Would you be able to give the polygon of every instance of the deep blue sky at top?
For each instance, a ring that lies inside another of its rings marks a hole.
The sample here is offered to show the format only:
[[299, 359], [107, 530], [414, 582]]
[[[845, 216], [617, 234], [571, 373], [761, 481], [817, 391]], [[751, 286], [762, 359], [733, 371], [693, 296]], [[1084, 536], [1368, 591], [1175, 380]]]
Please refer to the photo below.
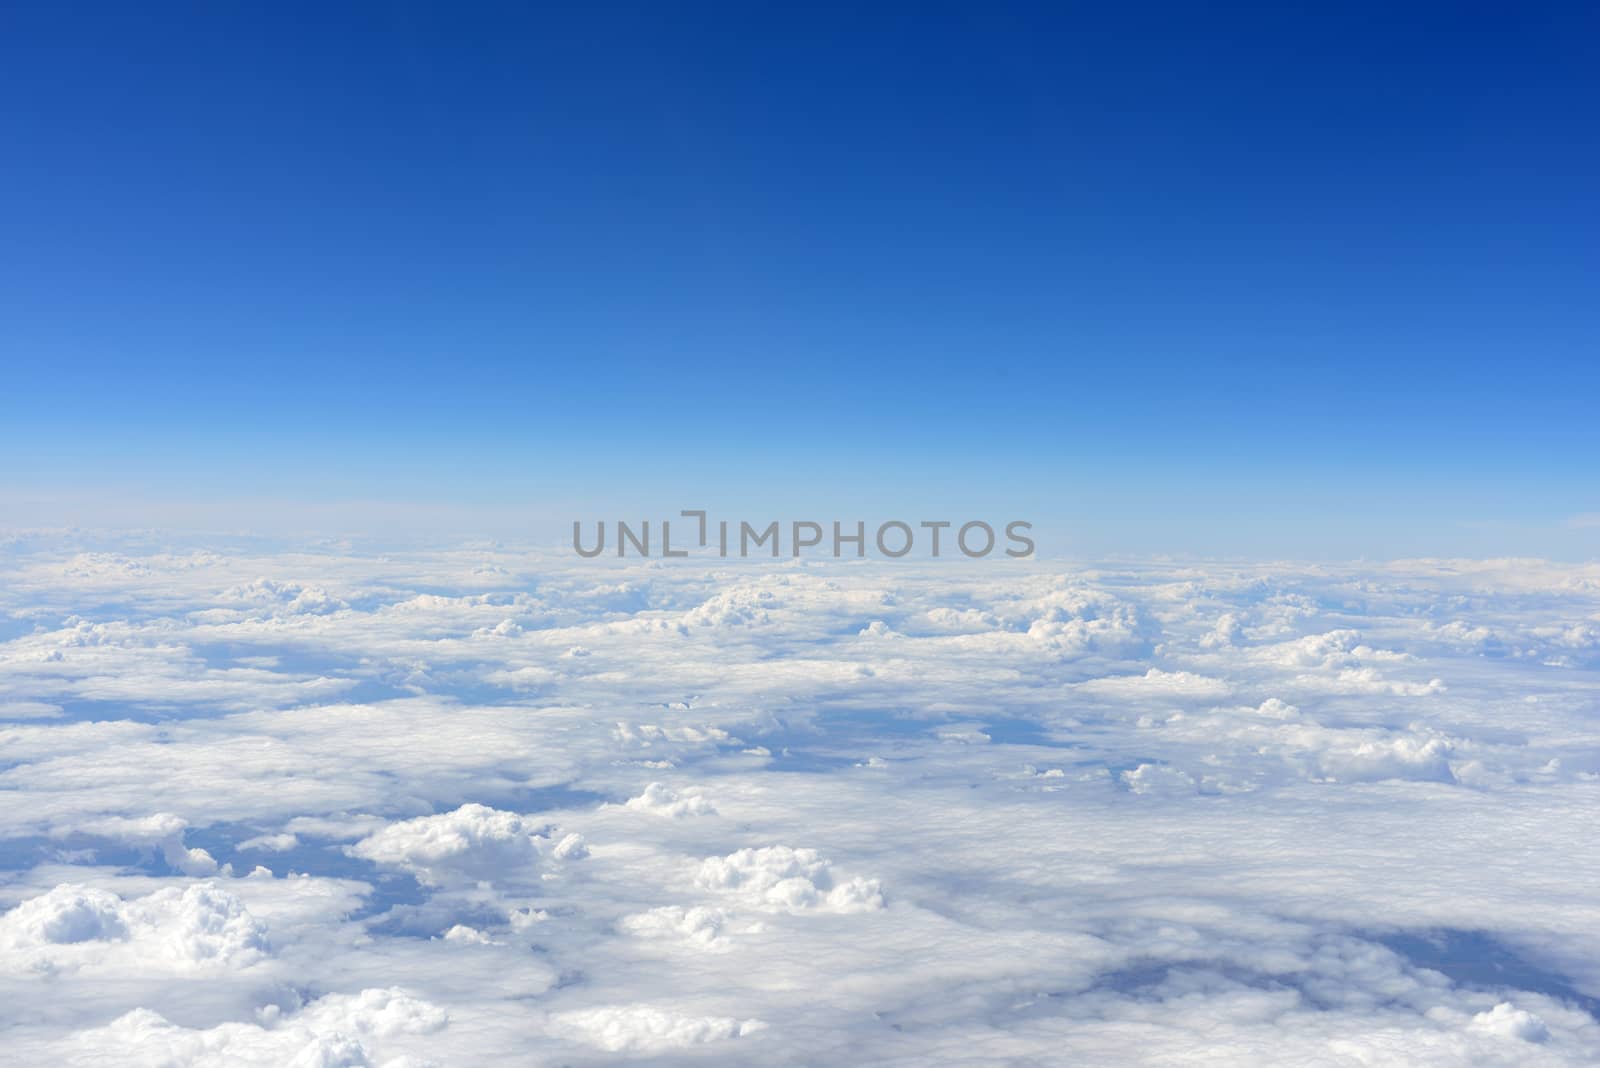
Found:
[[703, 492], [825, 486], [856, 494], [1011, 494], [1016, 499], [1284, 501], [1297, 513], [1412, 508], [1465, 520], [1549, 521], [1599, 509], [1600, 10], [1591, 5], [1262, 5], [908, 5], [6, 4], [0, 29], [0, 485], [85, 489], [127, 480], [166, 490], [409, 497], [558, 493], [608, 500], [645, 484]]

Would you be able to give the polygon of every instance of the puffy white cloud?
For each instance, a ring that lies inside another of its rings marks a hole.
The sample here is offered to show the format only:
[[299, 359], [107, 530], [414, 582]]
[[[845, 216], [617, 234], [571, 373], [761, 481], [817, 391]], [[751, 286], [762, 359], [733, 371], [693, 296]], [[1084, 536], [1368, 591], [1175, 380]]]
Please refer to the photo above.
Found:
[[1549, 1031], [1543, 1020], [1535, 1014], [1518, 1009], [1508, 1002], [1501, 1002], [1488, 1011], [1478, 1013], [1473, 1018], [1473, 1028], [1495, 1035], [1535, 1043], [1545, 1042], [1549, 1037]]
[[746, 587], [735, 587], [718, 593], [684, 615], [683, 624], [686, 628], [750, 626], [769, 623], [771, 619], [770, 612], [778, 608], [780, 603], [772, 590]]
[[587, 841], [582, 834], [574, 832], [562, 836], [550, 849], [550, 855], [559, 860], [581, 860], [590, 856]]
[[646, 748], [662, 743], [692, 746], [732, 744], [738, 741], [720, 727], [699, 727], [692, 725], [665, 725], [643, 723], [637, 724], [618, 723], [615, 728], [615, 737], [624, 745]]
[[680, 818], [715, 814], [716, 810], [712, 804], [697, 791], [681, 793], [657, 781], [648, 785], [641, 794], [628, 800], [625, 804], [629, 809], [672, 818]]
[[122, 1015], [105, 1026], [84, 1031], [68, 1046], [59, 1049], [65, 1063], [144, 1065], [165, 1068], [277, 1068], [357, 1068], [408, 1063], [385, 1056], [385, 1051], [415, 1047], [414, 1037], [437, 1034], [449, 1025], [448, 1013], [397, 988], [373, 988], [352, 995], [330, 994], [289, 1015], [276, 1011], [265, 1012], [261, 1023], [225, 1023], [204, 1030], [179, 1026], [152, 1010], [138, 1009]]
[[878, 880], [855, 877], [841, 880], [835, 877], [831, 864], [814, 849], [780, 846], [741, 849], [726, 856], [705, 858], [696, 872], [696, 884], [705, 889], [732, 894], [756, 908], [793, 911], [820, 910], [836, 912], [864, 912], [883, 908], [884, 900]]
[[0, 919], [0, 939], [12, 950], [55, 944], [70, 944], [91, 941], [111, 941], [126, 939], [129, 933], [121, 899], [113, 894], [87, 887], [63, 884], [45, 894], [24, 901]]
[[280, 582], [260, 577], [247, 585], [234, 586], [224, 591], [218, 599], [224, 602], [243, 602], [255, 605], [269, 605], [288, 614], [310, 613], [319, 614], [347, 609], [349, 605], [320, 587]]
[[1121, 777], [1131, 791], [1137, 794], [1185, 794], [1194, 792], [1195, 782], [1192, 776], [1178, 769], [1162, 765], [1144, 763], [1135, 768], [1122, 772]]
[[236, 896], [212, 881], [179, 888], [170, 886], [129, 902], [107, 891], [66, 883], [24, 901], [0, 918], [0, 947], [5, 947], [1, 962], [10, 970], [50, 971], [110, 967], [121, 969], [194, 969], [247, 966], [270, 952], [266, 930]]
[[762, 1030], [765, 1025], [760, 1020], [678, 1014], [648, 1005], [636, 1004], [593, 1008], [559, 1014], [552, 1020], [557, 1030], [608, 1052], [661, 1052], [750, 1035]]
[[1198, 700], [1223, 698], [1229, 694], [1230, 688], [1226, 682], [1185, 671], [1169, 672], [1151, 668], [1142, 675], [1109, 677], [1091, 680], [1080, 684], [1079, 689], [1086, 693], [1130, 698], [1151, 697]]
[[536, 862], [540, 854], [536, 838], [544, 832], [545, 826], [512, 812], [501, 811], [479, 804], [466, 804], [450, 812], [392, 823], [347, 848], [351, 855], [380, 864], [402, 868], [415, 874], [423, 883], [437, 884], [460, 878], [477, 880], [518, 873]]
[[141, 847], [158, 849], [166, 861], [173, 869], [188, 875], [206, 875], [218, 871], [218, 865], [208, 852], [202, 849], [185, 847], [183, 839], [188, 825], [184, 818], [172, 813], [159, 813], [139, 818], [110, 817], [87, 820], [69, 829], [79, 832], [108, 838]]
[[703, 906], [661, 906], [644, 912], [624, 916], [618, 923], [619, 930], [640, 938], [667, 939], [689, 943], [707, 949], [727, 949], [731, 943], [724, 933], [729, 923], [729, 915], [721, 909]]
[[1323, 774], [1331, 778], [1348, 781], [1406, 778], [1451, 782], [1454, 778], [1448, 759], [1451, 749], [1449, 740], [1437, 737], [1425, 738], [1402, 736], [1383, 740], [1364, 740], [1352, 744], [1332, 744], [1319, 755], [1318, 764]]

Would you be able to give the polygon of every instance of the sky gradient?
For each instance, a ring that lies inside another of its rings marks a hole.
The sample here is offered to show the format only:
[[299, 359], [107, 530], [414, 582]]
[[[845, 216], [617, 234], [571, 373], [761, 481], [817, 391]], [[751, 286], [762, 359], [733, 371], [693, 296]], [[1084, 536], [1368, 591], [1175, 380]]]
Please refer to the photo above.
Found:
[[494, 535], [575, 515], [646, 515], [698, 506], [785, 516], [932, 518], [951, 511], [1054, 522], [1047, 550], [1373, 555], [1504, 552], [1593, 557], [1600, 506], [1596, 300], [1600, 27], [1592, 8], [1349, 7], [1333, 12], [1035, 7], [746, 10], [725, 6], [591, 8], [251, 5], [58, 11], [24, 3], [0, 13], [0, 62], [12, 105], [0, 113], [0, 365], [0, 522], [253, 525], [299, 514], [304, 525], [455, 522]]

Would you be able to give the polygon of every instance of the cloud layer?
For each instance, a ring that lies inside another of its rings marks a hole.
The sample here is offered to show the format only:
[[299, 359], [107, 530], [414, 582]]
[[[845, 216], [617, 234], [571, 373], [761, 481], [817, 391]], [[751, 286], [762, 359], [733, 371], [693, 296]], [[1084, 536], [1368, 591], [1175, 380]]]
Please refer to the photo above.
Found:
[[1525, 561], [1418, 561], [1362, 567], [1156, 564], [1081, 569], [1043, 563], [583, 562], [490, 546], [428, 551], [19, 534], [0, 549], [0, 992], [10, 1007], [6, 1046], [24, 1064], [270, 1065], [587, 1064], [688, 1059], [732, 1064], [901, 1063], [1576, 1065], [1600, 1062], [1600, 860], [1591, 844], [1600, 809], [1600, 568]]

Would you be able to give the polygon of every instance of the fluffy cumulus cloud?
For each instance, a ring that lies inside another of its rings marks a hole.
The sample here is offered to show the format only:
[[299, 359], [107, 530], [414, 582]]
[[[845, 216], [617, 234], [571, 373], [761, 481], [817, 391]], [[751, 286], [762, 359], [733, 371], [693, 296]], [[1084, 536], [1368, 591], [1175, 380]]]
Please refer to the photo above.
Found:
[[670, 1063], [1572, 1065], [1600, 1064], [1600, 862], [1591, 843], [1600, 803], [1600, 567], [1521, 560], [1339, 565], [801, 562], [594, 561], [486, 545], [432, 549], [22, 532], [0, 546], [0, 995], [8, 1006], [4, 1060], [24, 1065], [286, 1066]]
[[406, 1048], [411, 1037], [436, 1034], [448, 1026], [447, 1013], [398, 989], [367, 989], [352, 995], [329, 995], [290, 1015], [272, 1011], [260, 1014], [261, 1022], [227, 1023], [208, 1028], [184, 1028], [147, 1009], [135, 1009], [100, 1027], [84, 1031], [63, 1051], [67, 1064], [182, 1065], [198, 1068], [365, 1068], [379, 1064], [396, 1068], [423, 1063], [405, 1056], [389, 1058], [382, 1051]]
[[538, 840], [543, 826], [517, 813], [496, 810], [480, 804], [465, 804], [450, 812], [391, 823], [348, 848], [350, 855], [379, 864], [406, 869], [424, 883], [437, 884], [456, 878], [488, 879], [507, 875], [518, 876], [539, 858]]
[[696, 791], [679, 792], [656, 781], [647, 786], [641, 794], [627, 801], [626, 805], [629, 809], [672, 818], [715, 814], [716, 810], [710, 802]]
[[699, 867], [696, 876], [697, 886], [723, 894], [732, 894], [757, 908], [795, 911], [817, 909], [840, 912], [867, 911], [883, 907], [883, 898], [878, 880], [858, 878], [836, 879], [830, 863], [811, 849], [797, 849], [782, 845], [755, 849], [745, 848], [723, 857], [706, 858]]
[[[676, 906], [661, 906], [644, 912], [625, 916], [619, 923], [620, 930], [644, 938], [667, 938], [679, 940], [710, 949], [720, 949], [729, 945], [724, 933], [729, 917], [722, 909], [703, 906], [690, 907]], [[760, 930], [759, 925], [751, 930]]]
[[762, 1021], [679, 1014], [646, 1005], [602, 1007], [559, 1014], [555, 1019], [556, 1028], [571, 1035], [579, 1041], [613, 1053], [660, 1052], [753, 1034], [765, 1026]]
[[233, 893], [211, 881], [169, 886], [128, 902], [112, 892], [70, 883], [59, 884], [43, 894], [23, 900], [0, 918], [0, 945], [5, 951], [0, 965], [38, 973], [53, 973], [64, 970], [117, 968], [127, 971], [188, 970], [248, 965], [270, 952], [264, 928]]

